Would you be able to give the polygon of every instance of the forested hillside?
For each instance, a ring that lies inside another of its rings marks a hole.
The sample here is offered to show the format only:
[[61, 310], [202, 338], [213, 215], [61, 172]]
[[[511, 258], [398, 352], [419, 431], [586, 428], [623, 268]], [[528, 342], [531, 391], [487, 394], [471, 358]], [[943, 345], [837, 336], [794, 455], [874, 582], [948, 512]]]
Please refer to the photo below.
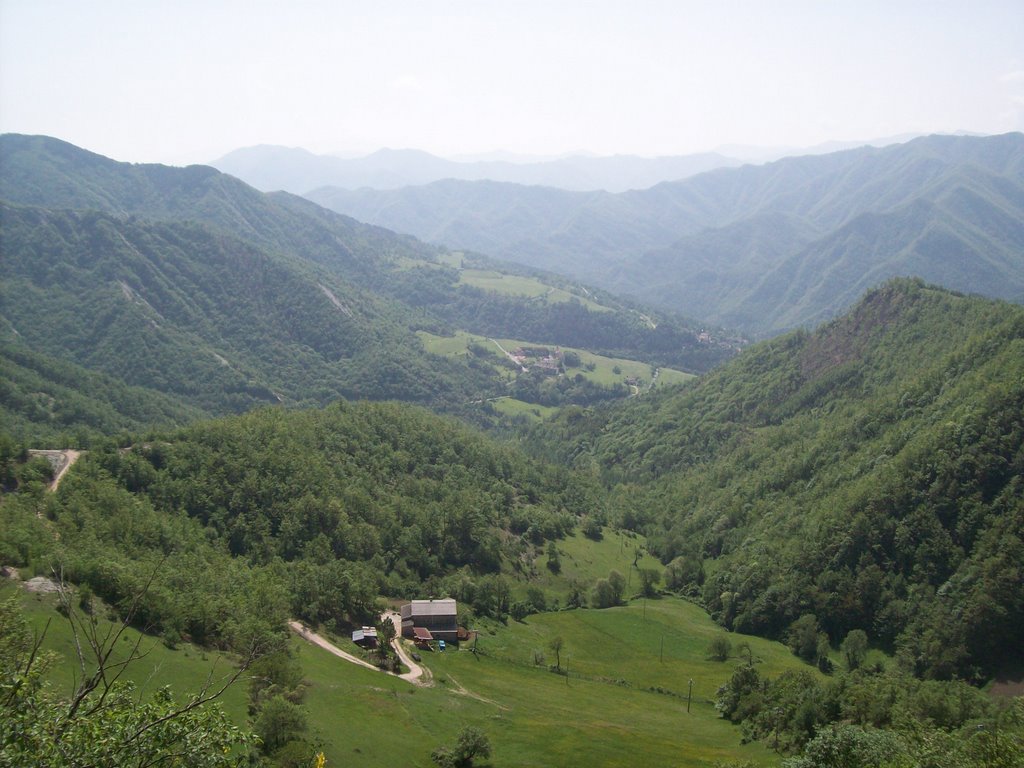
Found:
[[787, 158], [767, 165], [718, 170], [640, 191], [579, 193], [490, 182], [445, 181], [393, 191], [322, 189], [309, 194], [310, 199], [348, 215], [453, 247], [469, 248], [550, 270], [560, 270], [613, 291], [747, 332], [769, 334], [801, 325], [812, 325], [840, 314], [869, 288], [892, 276], [917, 276], [950, 288], [1015, 301], [1024, 299], [1024, 208], [1024, 135], [1009, 134], [984, 138], [933, 136], [883, 148], [868, 147], [821, 156]]
[[812, 333], [798, 332], [758, 345], [697, 383], [605, 412], [570, 409], [536, 432], [552, 458], [596, 469], [612, 487], [612, 507], [623, 524], [648, 533], [651, 548], [677, 569], [679, 585], [700, 597], [721, 623], [737, 630], [785, 638], [800, 619], [824, 631], [836, 644], [855, 628], [865, 631], [873, 643], [895, 650], [906, 667], [924, 676], [983, 678], [1020, 658], [1019, 630], [1024, 620], [1024, 486], [1024, 310], [1015, 306], [953, 294], [912, 281], [896, 281], [870, 292], [852, 312]]
[[[291, 195], [265, 195], [211, 168], [121, 164], [47, 137], [0, 136], [0, 238], [5, 257], [0, 265], [0, 309], [5, 337], [44, 355], [117, 378], [127, 385], [158, 392], [202, 413], [224, 414], [268, 403], [325, 404], [340, 397], [405, 400], [482, 418], [480, 402], [510, 392], [509, 372], [473, 359], [429, 354], [415, 331], [449, 335], [460, 330], [553, 345], [564, 344], [691, 371], [705, 370], [734, 352], [730, 344], [701, 344], [693, 325], [675, 316], [642, 312], [605, 296], [606, 306], [585, 297], [591, 293], [562, 279], [563, 290], [529, 277], [541, 290], [535, 294], [500, 293], [463, 282], [461, 265], [503, 268], [480, 257], [453, 255], [409, 238], [356, 222]], [[606, 387], [576, 402], [621, 397], [625, 389]], [[88, 426], [67, 417], [72, 409], [61, 404], [64, 427]], [[8, 410], [44, 415], [10, 401]]]
[[[311, 622], [341, 626], [373, 619], [377, 595], [405, 596], [442, 588], [442, 579], [462, 573], [478, 580], [479, 590], [470, 602], [482, 615], [507, 615], [511, 593], [499, 574], [518, 575], [542, 552], [545, 541], [565, 535], [598, 506], [597, 486], [487, 439], [455, 422], [403, 404], [337, 404], [323, 410], [262, 409], [240, 417], [204, 422], [133, 445], [99, 444], [82, 459], [52, 498], [24, 477], [20, 493], [3, 497], [0, 562], [46, 573], [54, 566], [113, 605], [125, 606], [156, 573], [136, 618], [140, 625], [176, 640], [183, 635], [200, 643], [232, 645], [237, 639], [240, 606], [248, 604], [252, 620], [279, 628], [288, 612]], [[8, 483], [15, 477], [13, 443], [4, 442], [0, 458]]]
[[188, 422], [209, 414], [198, 407], [155, 391], [126, 385], [118, 378], [88, 370], [77, 365], [41, 354], [16, 341], [0, 341], [0, 417], [4, 425], [4, 431], [20, 442], [51, 445], [88, 444], [98, 437], [125, 432], [141, 432], [151, 427], [165, 427]]
[[[0, 214], [6, 258], [2, 267], [4, 315], [26, 345], [120, 378], [126, 383], [176, 395], [211, 413], [237, 411], [267, 402], [325, 402], [343, 395], [399, 398], [414, 401], [468, 400], [468, 371], [453, 372], [454, 365], [442, 359], [427, 361], [414, 336], [381, 301], [361, 293], [324, 270], [289, 261], [196, 223], [128, 220], [101, 213], [3, 206]], [[391, 360], [380, 360], [382, 347], [390, 350]]]

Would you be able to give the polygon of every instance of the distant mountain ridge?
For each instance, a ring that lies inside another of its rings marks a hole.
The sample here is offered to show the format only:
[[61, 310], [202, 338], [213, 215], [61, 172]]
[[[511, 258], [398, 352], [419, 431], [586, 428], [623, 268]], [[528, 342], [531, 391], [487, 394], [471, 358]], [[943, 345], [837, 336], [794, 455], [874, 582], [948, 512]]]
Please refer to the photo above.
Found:
[[758, 334], [769, 334], [835, 317], [874, 284], [893, 276], [914, 275], [951, 288], [1014, 301], [1024, 300], [1024, 135], [1015, 133], [989, 137], [931, 136], [884, 148], [868, 147], [825, 155], [788, 158], [767, 165], [717, 169], [685, 180], [618, 194], [531, 188], [495, 182], [443, 181], [394, 191], [320, 189], [307, 197], [335, 211], [452, 247], [469, 248], [550, 271], [559, 271], [641, 300]]
[[[688, 321], [630, 306], [562, 280], [557, 287], [536, 277], [518, 277], [481, 258], [450, 253], [411, 238], [353, 220], [288, 193], [265, 194], [213, 168], [120, 163], [50, 137], [3, 135], [0, 142], [0, 338], [12, 346], [0, 351], [0, 364], [10, 371], [9, 387], [0, 389], [0, 406], [23, 424], [45, 422], [55, 430], [115, 428], [116, 424], [141, 424], [145, 413], [160, 422], [241, 411], [266, 403], [323, 404], [339, 398], [398, 399], [487, 418], [481, 404], [510, 391], [505, 361], [427, 351], [419, 332], [452, 339], [458, 331], [577, 348], [657, 366], [699, 371], [734, 353], [731, 346], [708, 343]], [[583, 381], [548, 395], [569, 399], [626, 397], [629, 389]], [[35, 384], [40, 369], [60, 370], [84, 392], [75, 405], [68, 386], [57, 394]], [[96, 371], [124, 383], [126, 391], [104, 399], [102, 379], [87, 374]], [[146, 392], [162, 394], [145, 408], [133, 406], [114, 417], [113, 403], [131, 403]], [[508, 274], [508, 283], [531, 286], [527, 294], [487, 289]]]
[[347, 189], [369, 188], [383, 190], [422, 185], [445, 179], [473, 181], [490, 180], [534, 186], [546, 186], [579, 191], [593, 190], [620, 191], [646, 188], [665, 181], [681, 179], [716, 168], [738, 166], [742, 161], [715, 152], [650, 158], [627, 155], [593, 157], [578, 155], [543, 161], [519, 162], [500, 160], [448, 160], [420, 150], [406, 149], [382, 149], [361, 158], [344, 158], [315, 154], [300, 148], [263, 145], [235, 150], [209, 164], [216, 168], [239, 178], [263, 191], [283, 190], [301, 195], [327, 185]]

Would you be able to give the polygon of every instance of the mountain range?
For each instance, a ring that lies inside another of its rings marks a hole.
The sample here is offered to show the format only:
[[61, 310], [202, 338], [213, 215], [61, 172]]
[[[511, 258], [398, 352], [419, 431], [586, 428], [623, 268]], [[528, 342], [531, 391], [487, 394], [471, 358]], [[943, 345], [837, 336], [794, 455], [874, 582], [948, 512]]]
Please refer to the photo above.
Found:
[[[886, 280], [813, 332], [799, 328], [735, 351], [681, 320], [558, 276], [423, 242], [348, 218], [288, 193], [264, 194], [213, 168], [126, 165], [46, 137], [2, 136], [0, 144], [0, 564], [38, 575], [56, 563], [77, 592], [64, 613], [122, 618], [156, 633], [179, 662], [218, 649], [270, 648], [238, 699], [237, 721], [258, 728], [272, 764], [305, 764], [316, 750], [333, 764], [353, 755], [426, 754], [440, 722], [481, 725], [503, 739], [502, 763], [543, 764], [548, 743], [564, 745], [568, 761], [633, 764], [637, 756], [696, 765], [736, 756], [777, 763], [767, 745], [795, 753], [811, 740], [863, 736], [842, 754], [865, 754], [878, 739], [906, 739], [905, 749], [952, 755], [949, 766], [1020, 764], [1021, 724], [971, 684], [1020, 676], [1024, 617], [1024, 307], [902, 278]], [[714, 269], [741, 239], [778, 316], [750, 301], [751, 318], [802, 315], [818, 302], [838, 313], [844, 294], [813, 289], [881, 279], [864, 265], [900, 252], [908, 269], [964, 260], [959, 272], [1002, 271], [1008, 283], [1019, 265], [1020, 136], [968, 141], [933, 138], [893, 148], [715, 172], [632, 195], [580, 195], [580, 223], [553, 240], [584, 255], [602, 241], [581, 222], [631, 222], [617, 248], [657, 222], [646, 203], [655, 198], [692, 228], [648, 253], [668, 278], [675, 246], [709, 242], [704, 266]], [[402, 696], [378, 673], [285, 650], [289, 617], [341, 637], [379, 617], [380, 602], [419, 594], [456, 596], [462, 621], [481, 632], [480, 652], [429, 656], [437, 685]], [[350, 401], [401, 399], [472, 418], [531, 386], [553, 402], [515, 401], [537, 418], [504, 421], [492, 436], [412, 404]], [[51, 494], [47, 459], [30, 457], [29, 443], [89, 448]], [[590, 378], [599, 358], [582, 349], [633, 354], [650, 387], [606, 359], [611, 387]], [[539, 188], [547, 197], [514, 214], [556, 222], [565, 191]], [[557, 371], [522, 371], [525, 349], [507, 352], [505, 334], [544, 355]], [[681, 385], [652, 385], [668, 360], [703, 373]], [[51, 719], [21, 705], [13, 721], [27, 733]], [[797, 241], [805, 258], [789, 272], [775, 268]], [[33, 596], [21, 602], [44, 626], [51, 610]], [[648, 730], [608, 728], [607, 723], [651, 721]], [[679, 722], [702, 739], [697, 745], [680, 738]], [[80, 668], [72, 651], [57, 672]], [[398, 717], [415, 728], [385, 728]]]
[[1024, 135], [1016, 133], [990, 137], [930, 136], [883, 148], [867, 147], [824, 155], [788, 158], [764, 165], [717, 169], [685, 180], [622, 193], [571, 191], [500, 183], [447, 180], [394, 190], [321, 188], [306, 195], [317, 203], [359, 219], [454, 247], [472, 249], [546, 270], [559, 271], [660, 307], [764, 336], [835, 317], [874, 284], [893, 276], [914, 275], [951, 288], [1016, 301], [1024, 299]]
[[[529, 342], [570, 345], [697, 371], [731, 354], [726, 348], [711, 349], [681, 320], [639, 312], [605, 296], [603, 305], [566, 280], [550, 285], [532, 276], [508, 280], [531, 285], [534, 295], [502, 294], [464, 283], [462, 266], [478, 262], [326, 210], [288, 193], [265, 194], [208, 166], [174, 167], [120, 163], [48, 137], [0, 136], [0, 314], [13, 382], [38, 381], [32, 371], [65, 366], [65, 377], [87, 382], [86, 370], [119, 378], [124, 384], [175, 398], [177, 409], [160, 400], [159, 413], [188, 415], [238, 412], [265, 403], [325, 403], [341, 398], [398, 399], [452, 409], [508, 393], [510, 377], [503, 354], [484, 358], [427, 352], [418, 331], [445, 337], [461, 331]], [[79, 414], [94, 428], [111, 403], [94, 401], [89, 408], [54, 405], [55, 390], [39, 400], [39, 389], [6, 394], [24, 417], [47, 416], [56, 426], [73, 427]], [[503, 273], [490, 266], [490, 283], [499, 283]], [[90, 384], [93, 397], [105, 390]], [[555, 292], [565, 300], [547, 300]]]
[[574, 155], [557, 159], [523, 162], [507, 160], [449, 160], [415, 149], [383, 149], [361, 158], [345, 158], [314, 154], [304, 149], [263, 145], [236, 150], [210, 163], [213, 167], [244, 180], [258, 189], [266, 191], [283, 190], [300, 195], [326, 185], [348, 189], [370, 188], [384, 190], [420, 185], [444, 179], [491, 180], [534, 186], [549, 186], [571, 190], [607, 190], [613, 192], [650, 187], [663, 181], [681, 179], [716, 168], [741, 165], [740, 160], [713, 152], [688, 155], [647, 158], [629, 155], [603, 156]]

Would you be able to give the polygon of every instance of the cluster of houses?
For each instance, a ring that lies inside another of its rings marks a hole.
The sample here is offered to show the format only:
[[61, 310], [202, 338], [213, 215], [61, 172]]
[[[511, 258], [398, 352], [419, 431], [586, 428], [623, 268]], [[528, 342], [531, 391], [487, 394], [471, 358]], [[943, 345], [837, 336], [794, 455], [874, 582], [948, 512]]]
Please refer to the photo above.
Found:
[[[430, 648], [435, 641], [442, 645], [468, 639], [468, 632], [458, 626], [457, 603], [454, 598], [415, 600], [400, 607], [401, 625], [401, 636], [412, 640], [419, 648]], [[352, 632], [352, 641], [363, 648], [376, 648], [378, 643], [377, 632], [374, 627], [363, 627]]]
[[532, 367], [556, 374], [562, 367], [563, 352], [557, 346], [553, 352], [547, 348], [525, 348], [520, 347], [511, 353], [510, 357], [525, 370], [529, 369], [528, 361], [532, 360]]

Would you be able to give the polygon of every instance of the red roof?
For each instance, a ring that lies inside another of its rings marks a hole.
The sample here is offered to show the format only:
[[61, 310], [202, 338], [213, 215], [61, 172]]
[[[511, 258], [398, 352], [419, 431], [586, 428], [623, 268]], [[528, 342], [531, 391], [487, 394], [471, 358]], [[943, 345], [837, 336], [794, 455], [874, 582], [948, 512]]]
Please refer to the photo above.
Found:
[[428, 629], [421, 627], [414, 627], [413, 630], [415, 640], [426, 641], [432, 641], [433, 637], [431, 633]]

